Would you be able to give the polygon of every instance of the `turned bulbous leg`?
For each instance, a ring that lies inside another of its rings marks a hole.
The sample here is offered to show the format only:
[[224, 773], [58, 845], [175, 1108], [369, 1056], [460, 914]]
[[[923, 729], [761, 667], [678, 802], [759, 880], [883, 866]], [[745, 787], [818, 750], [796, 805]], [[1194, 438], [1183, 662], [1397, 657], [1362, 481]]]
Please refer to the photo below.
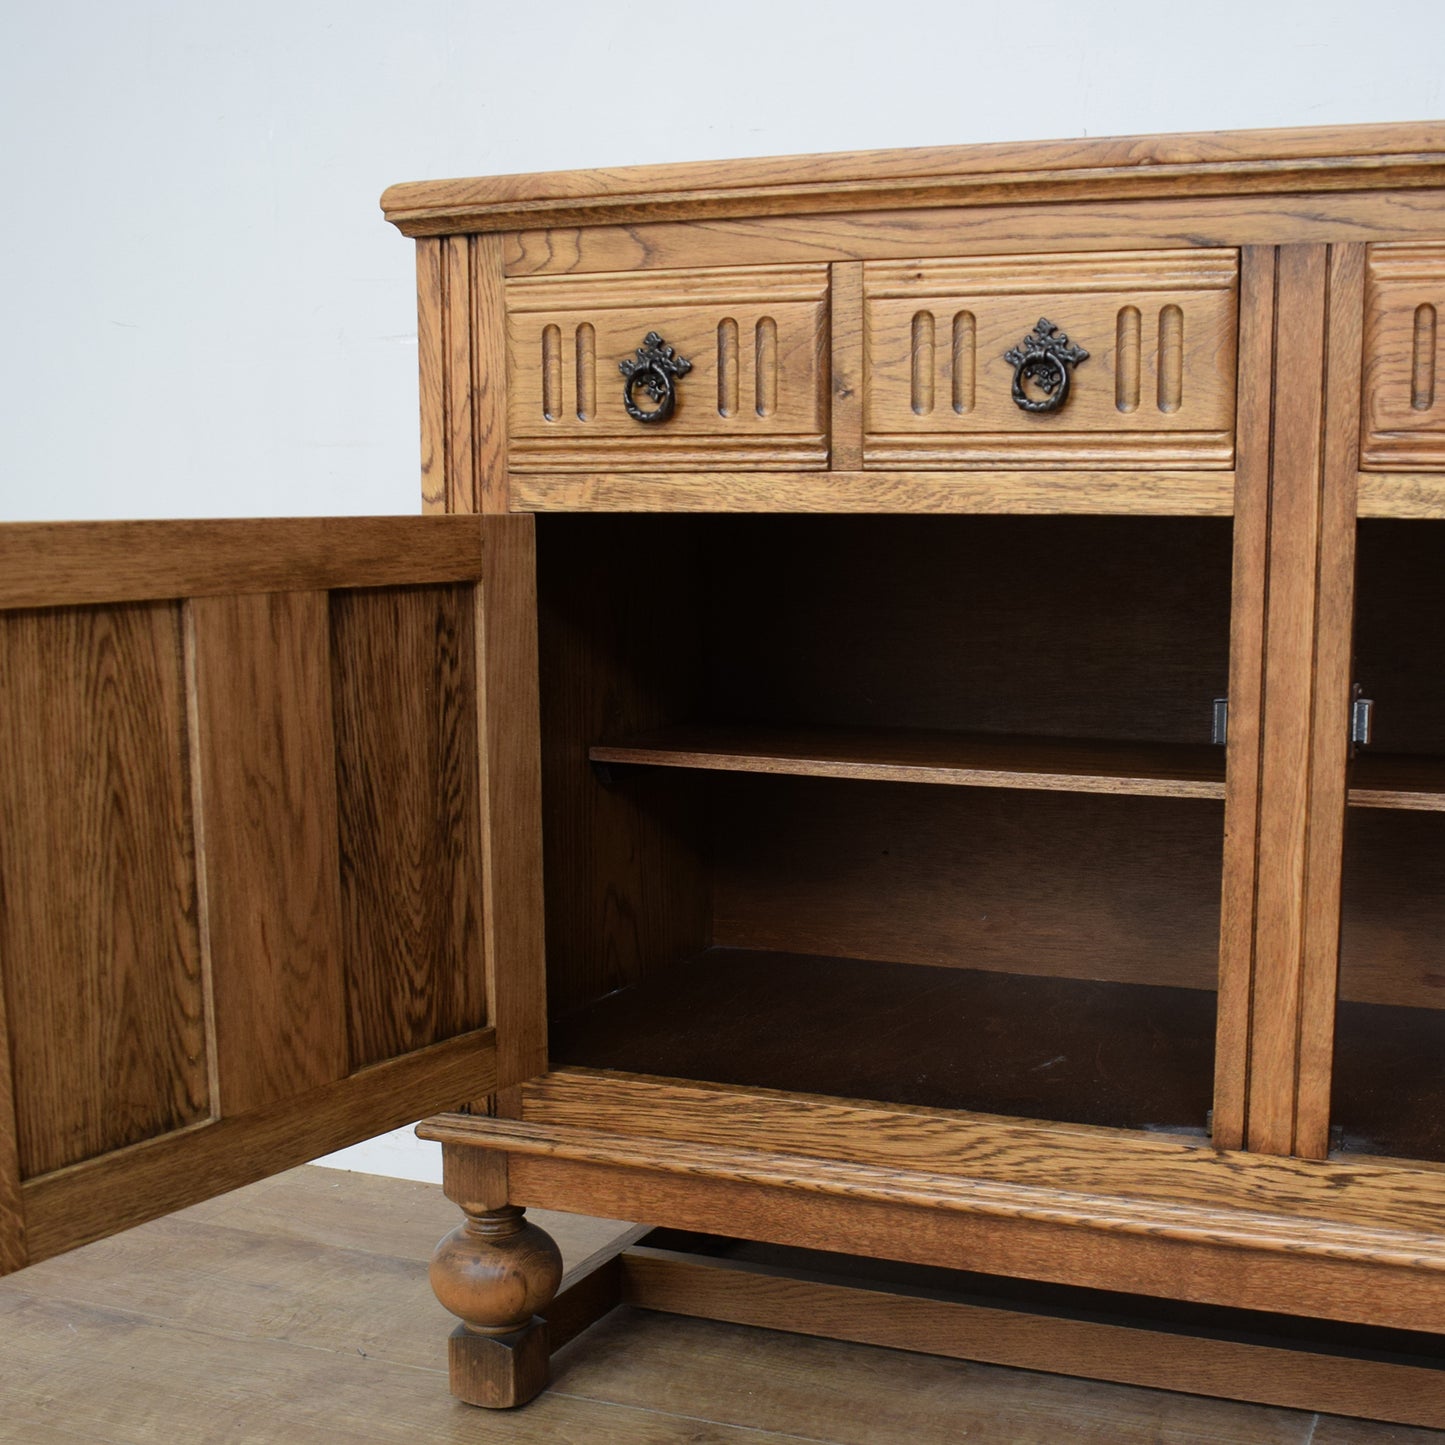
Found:
[[430, 1266], [430, 1281], [440, 1303], [462, 1321], [449, 1340], [449, 1368], [452, 1393], [469, 1403], [494, 1409], [525, 1404], [547, 1384], [549, 1354], [546, 1323], [536, 1315], [552, 1301], [561, 1278], [562, 1264], [556, 1244], [543, 1230], [527, 1221], [520, 1207], [505, 1205], [481, 1213], [468, 1212], [465, 1222], [440, 1241]]

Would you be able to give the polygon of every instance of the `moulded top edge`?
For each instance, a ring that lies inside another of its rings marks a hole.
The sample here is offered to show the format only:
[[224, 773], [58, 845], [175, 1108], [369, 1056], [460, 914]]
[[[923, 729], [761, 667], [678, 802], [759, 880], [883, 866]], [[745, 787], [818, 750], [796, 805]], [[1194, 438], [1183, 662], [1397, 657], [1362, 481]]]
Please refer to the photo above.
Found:
[[1023, 191], [1067, 179], [1084, 183], [1161, 175], [1182, 186], [1192, 177], [1217, 176], [1228, 186], [1250, 179], [1249, 189], [1280, 190], [1402, 184], [1438, 184], [1445, 179], [1445, 121], [998, 143], [649, 165], [401, 183], [387, 189], [380, 202], [387, 219], [413, 235], [554, 225], [594, 224], [655, 214], [736, 215], [824, 209], [844, 196], [850, 206], [867, 207], [871, 193], [885, 204], [934, 204], [988, 183], [1004, 182]]

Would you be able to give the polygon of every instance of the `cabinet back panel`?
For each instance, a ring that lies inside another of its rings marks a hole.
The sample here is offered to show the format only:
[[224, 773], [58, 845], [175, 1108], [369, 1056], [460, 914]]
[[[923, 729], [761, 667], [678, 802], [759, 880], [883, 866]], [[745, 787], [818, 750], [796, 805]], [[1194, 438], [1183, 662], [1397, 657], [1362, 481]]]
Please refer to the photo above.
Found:
[[1445, 1009], [1445, 816], [1431, 812], [1355, 809], [1348, 815], [1343, 864], [1340, 995], [1343, 1000], [1417, 1008]]
[[711, 569], [710, 657], [707, 702], [711, 720], [777, 724], [900, 727], [1185, 743], [1209, 742], [1210, 699], [1227, 691], [1232, 526], [1226, 518], [720, 517], [709, 525]]
[[1222, 805], [1214, 802], [808, 779], [718, 778], [715, 793], [714, 941], [719, 945], [1094, 980], [1212, 989], [1217, 986], [1222, 855]]
[[[963, 517], [539, 517], [537, 535], [549, 1011], [556, 1018], [696, 953], [707, 942], [1212, 989], [1216, 984], [1222, 831], [1219, 805], [966, 790], [713, 777], [676, 770], [627, 769], [609, 780], [586, 761], [589, 745], [680, 722], [752, 722], [780, 726], [873, 726], [1206, 743], [1211, 697], [1226, 690], [1231, 531], [1228, 520]], [[1035, 879], [1056, 879], [1040, 899]]]
[[1343, 1132], [1343, 1148], [1357, 1152], [1445, 1161], [1445, 904], [1445, 816], [1435, 812], [1352, 810], [1348, 820], [1344, 858], [1340, 982], [1341, 1001], [1337, 1015], [1332, 1120]]
[[1445, 669], [1440, 660], [1440, 640], [1445, 637], [1445, 521], [1362, 520], [1358, 528], [1355, 653], [1355, 678], [1375, 704], [1372, 750], [1388, 753], [1445, 754]]

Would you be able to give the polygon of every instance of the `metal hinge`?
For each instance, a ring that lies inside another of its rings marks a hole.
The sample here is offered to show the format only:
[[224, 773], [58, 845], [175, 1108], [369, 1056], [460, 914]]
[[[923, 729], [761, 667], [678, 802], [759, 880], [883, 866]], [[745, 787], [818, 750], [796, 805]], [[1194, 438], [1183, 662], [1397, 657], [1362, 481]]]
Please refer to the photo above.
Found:
[[[1363, 689], [1355, 683], [1352, 694], [1349, 725], [1349, 741], [1353, 747], [1368, 746], [1372, 740], [1374, 700], [1361, 695]], [[1223, 746], [1227, 745], [1229, 705], [1227, 697], [1215, 697], [1212, 702], [1211, 740], [1214, 745]]]
[[1215, 697], [1212, 703], [1212, 715], [1211, 740], [1214, 745], [1223, 746], [1227, 745], [1228, 723], [1228, 697]]
[[1357, 683], [1353, 686], [1350, 716], [1350, 732], [1349, 739], [1352, 746], [1357, 747], [1369, 745], [1372, 739], [1374, 701], [1363, 696], [1361, 685]]

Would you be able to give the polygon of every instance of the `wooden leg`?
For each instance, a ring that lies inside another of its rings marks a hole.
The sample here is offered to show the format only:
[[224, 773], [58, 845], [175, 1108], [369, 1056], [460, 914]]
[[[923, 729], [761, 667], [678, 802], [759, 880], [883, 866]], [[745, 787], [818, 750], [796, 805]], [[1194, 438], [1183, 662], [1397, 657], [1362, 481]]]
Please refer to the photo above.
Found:
[[[469, 1404], [492, 1408], [507, 1408], [525, 1404], [544, 1389], [548, 1381], [549, 1346], [546, 1321], [537, 1316], [553, 1299], [562, 1275], [561, 1255], [550, 1235], [525, 1219], [522, 1208], [494, 1201], [494, 1187], [476, 1188], [486, 1170], [471, 1167], [473, 1161], [447, 1158], [445, 1165], [448, 1194], [463, 1208], [466, 1220], [439, 1243], [430, 1265], [430, 1280], [439, 1302], [462, 1321], [449, 1341], [449, 1374], [452, 1393]], [[495, 1175], [486, 1181], [495, 1187]]]

